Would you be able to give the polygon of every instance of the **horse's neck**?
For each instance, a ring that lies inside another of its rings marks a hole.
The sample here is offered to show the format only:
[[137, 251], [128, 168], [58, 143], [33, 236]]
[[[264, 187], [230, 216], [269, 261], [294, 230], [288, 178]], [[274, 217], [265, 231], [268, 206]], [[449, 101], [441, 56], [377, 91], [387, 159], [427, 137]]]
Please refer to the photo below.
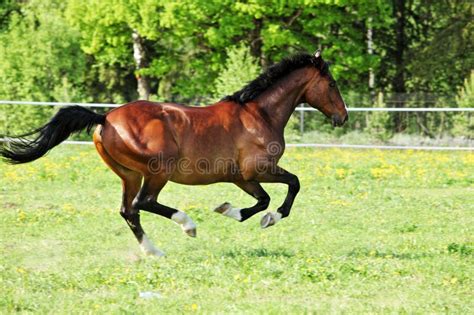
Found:
[[282, 132], [295, 108], [302, 101], [305, 88], [308, 82], [309, 77], [308, 70], [303, 68], [294, 71], [285, 78], [281, 80], [269, 89], [260, 95], [256, 100], [260, 110], [264, 111], [274, 129]]

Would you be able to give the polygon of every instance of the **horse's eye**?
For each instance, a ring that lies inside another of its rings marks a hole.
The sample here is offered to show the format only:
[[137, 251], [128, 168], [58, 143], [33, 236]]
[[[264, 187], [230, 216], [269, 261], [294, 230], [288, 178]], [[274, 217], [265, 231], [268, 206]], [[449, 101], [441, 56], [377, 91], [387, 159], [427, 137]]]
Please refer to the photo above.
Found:
[[331, 81], [329, 85], [331, 86], [329, 87], [335, 87], [336, 86], [336, 82], [335, 81]]

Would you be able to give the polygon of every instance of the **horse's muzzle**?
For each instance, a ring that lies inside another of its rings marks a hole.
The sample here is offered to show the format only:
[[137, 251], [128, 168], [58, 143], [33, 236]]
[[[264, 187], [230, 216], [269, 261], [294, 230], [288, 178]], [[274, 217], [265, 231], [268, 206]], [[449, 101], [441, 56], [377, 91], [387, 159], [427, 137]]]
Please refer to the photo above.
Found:
[[332, 115], [331, 120], [332, 118], [332, 123], [333, 127], [339, 127], [344, 125], [344, 124], [348, 119], [348, 115], [347, 113], [343, 116], [341, 116], [337, 114]]

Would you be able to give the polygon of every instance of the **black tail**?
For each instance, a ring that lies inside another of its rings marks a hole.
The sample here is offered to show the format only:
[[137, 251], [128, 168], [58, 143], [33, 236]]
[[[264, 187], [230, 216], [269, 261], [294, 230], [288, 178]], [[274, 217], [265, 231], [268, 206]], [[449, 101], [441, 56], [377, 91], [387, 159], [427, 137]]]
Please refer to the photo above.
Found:
[[[51, 120], [45, 125], [31, 132], [9, 139], [10, 141], [4, 142], [0, 147], [0, 154], [8, 163], [15, 164], [27, 163], [35, 160], [45, 155], [48, 151], [68, 138], [69, 135], [85, 129], [89, 132], [95, 124], [103, 124], [105, 120], [105, 116], [96, 113], [80, 106], [73, 106], [71, 107], [61, 108]], [[36, 137], [30, 140], [24, 137], [36, 135]]]

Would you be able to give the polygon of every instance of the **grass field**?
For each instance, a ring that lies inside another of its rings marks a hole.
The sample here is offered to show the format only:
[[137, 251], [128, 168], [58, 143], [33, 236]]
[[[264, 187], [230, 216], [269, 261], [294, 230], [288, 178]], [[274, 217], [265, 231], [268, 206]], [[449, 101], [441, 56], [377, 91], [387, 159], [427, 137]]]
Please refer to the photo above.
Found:
[[[143, 256], [132, 234], [118, 213], [121, 196], [121, 186], [117, 177], [105, 167], [92, 147], [62, 145], [41, 161], [22, 166], [0, 165], [0, 313], [22, 312], [87, 313], [262, 313], [289, 314], [306, 312], [331, 313], [473, 313], [474, 239], [474, 154], [467, 152], [362, 151], [338, 150], [288, 149], [280, 164], [299, 176], [302, 187], [290, 217], [263, 231], [259, 226], [260, 214], [242, 224], [212, 212], [214, 207], [226, 201], [238, 206], [250, 206], [254, 201], [231, 184], [192, 187], [168, 184], [160, 197], [161, 202], [187, 212], [198, 225], [198, 238], [192, 239], [183, 234], [178, 226], [166, 219], [147, 213], [142, 214], [143, 226], [154, 243], [168, 254], [166, 258], [157, 259]], [[264, 185], [272, 197], [271, 210], [275, 210], [283, 200], [287, 188], [282, 185]], [[161, 298], [141, 299], [139, 294], [148, 291], [159, 292]]]

